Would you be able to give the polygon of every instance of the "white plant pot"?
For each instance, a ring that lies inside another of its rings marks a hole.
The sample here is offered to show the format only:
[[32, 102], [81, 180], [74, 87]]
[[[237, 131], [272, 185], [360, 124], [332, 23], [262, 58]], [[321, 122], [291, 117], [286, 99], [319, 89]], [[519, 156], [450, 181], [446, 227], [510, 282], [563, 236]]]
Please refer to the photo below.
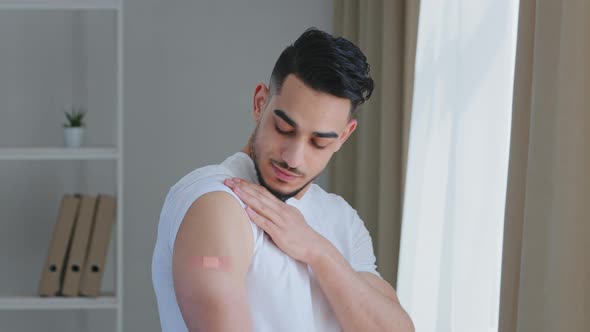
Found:
[[64, 142], [66, 147], [79, 147], [83, 144], [84, 136], [84, 128], [82, 127], [65, 127], [64, 130]]

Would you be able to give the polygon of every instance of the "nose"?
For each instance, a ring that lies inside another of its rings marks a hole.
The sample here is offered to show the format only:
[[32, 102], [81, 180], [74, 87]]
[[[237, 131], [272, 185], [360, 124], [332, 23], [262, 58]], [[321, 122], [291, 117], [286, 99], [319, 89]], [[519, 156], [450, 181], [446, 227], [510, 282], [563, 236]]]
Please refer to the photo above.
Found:
[[304, 160], [304, 146], [303, 142], [290, 142], [283, 150], [281, 157], [283, 161], [287, 163], [288, 167], [292, 169], [295, 169], [302, 165]]

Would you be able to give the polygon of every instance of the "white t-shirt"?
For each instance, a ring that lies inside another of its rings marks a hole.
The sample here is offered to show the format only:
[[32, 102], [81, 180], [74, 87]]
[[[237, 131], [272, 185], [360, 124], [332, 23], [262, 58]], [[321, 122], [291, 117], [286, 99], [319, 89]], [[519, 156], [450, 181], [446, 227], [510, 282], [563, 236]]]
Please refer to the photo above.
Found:
[[[292, 258], [279, 249], [262, 229], [251, 221], [254, 243], [252, 260], [247, 275], [247, 292], [254, 332], [284, 332], [341, 331], [338, 321], [309, 266]], [[152, 260], [152, 280], [157, 300], [162, 330], [166, 332], [181, 332], [187, 330], [176, 300], [172, 274], [172, 255], [176, 234], [187, 210], [198, 197], [208, 192], [223, 191], [230, 193], [245, 207], [244, 203], [231, 190], [223, 184], [223, 180], [230, 177], [239, 177], [258, 184], [253, 161], [246, 153], [238, 152], [228, 158], [219, 165], [206, 166], [192, 171], [177, 182], [168, 192], [161, 212], [156, 243]], [[355, 210], [339, 196], [325, 192], [321, 187], [312, 184], [300, 200], [292, 197], [285, 202], [299, 209], [311, 227], [330, 241], [340, 252], [356, 271], [366, 271], [378, 275], [370, 235]]]

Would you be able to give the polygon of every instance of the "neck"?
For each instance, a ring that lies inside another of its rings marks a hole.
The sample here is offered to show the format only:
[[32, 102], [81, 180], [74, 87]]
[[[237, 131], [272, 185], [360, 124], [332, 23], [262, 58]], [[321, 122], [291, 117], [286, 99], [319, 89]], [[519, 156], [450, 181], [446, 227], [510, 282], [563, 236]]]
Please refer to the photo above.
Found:
[[250, 147], [250, 143], [246, 144], [242, 149], [241, 152], [245, 153], [246, 154], [252, 158], [253, 160], [253, 158]]
[[[250, 141], [242, 148], [241, 152], [247, 154], [255, 163], [251, 148]], [[294, 196], [292, 196], [298, 200], [300, 200], [307, 191], [311, 185], [313, 181], [312, 181], [309, 183]]]

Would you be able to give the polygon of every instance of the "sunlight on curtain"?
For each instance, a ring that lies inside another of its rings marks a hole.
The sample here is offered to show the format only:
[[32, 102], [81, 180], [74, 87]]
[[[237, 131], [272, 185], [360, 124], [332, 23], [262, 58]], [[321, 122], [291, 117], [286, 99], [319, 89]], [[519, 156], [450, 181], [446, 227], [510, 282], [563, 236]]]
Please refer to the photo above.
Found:
[[413, 105], [397, 289], [400, 300], [411, 316], [418, 332], [480, 332], [497, 331], [504, 210], [505, 205], [518, 6], [518, 0], [421, 0]]

